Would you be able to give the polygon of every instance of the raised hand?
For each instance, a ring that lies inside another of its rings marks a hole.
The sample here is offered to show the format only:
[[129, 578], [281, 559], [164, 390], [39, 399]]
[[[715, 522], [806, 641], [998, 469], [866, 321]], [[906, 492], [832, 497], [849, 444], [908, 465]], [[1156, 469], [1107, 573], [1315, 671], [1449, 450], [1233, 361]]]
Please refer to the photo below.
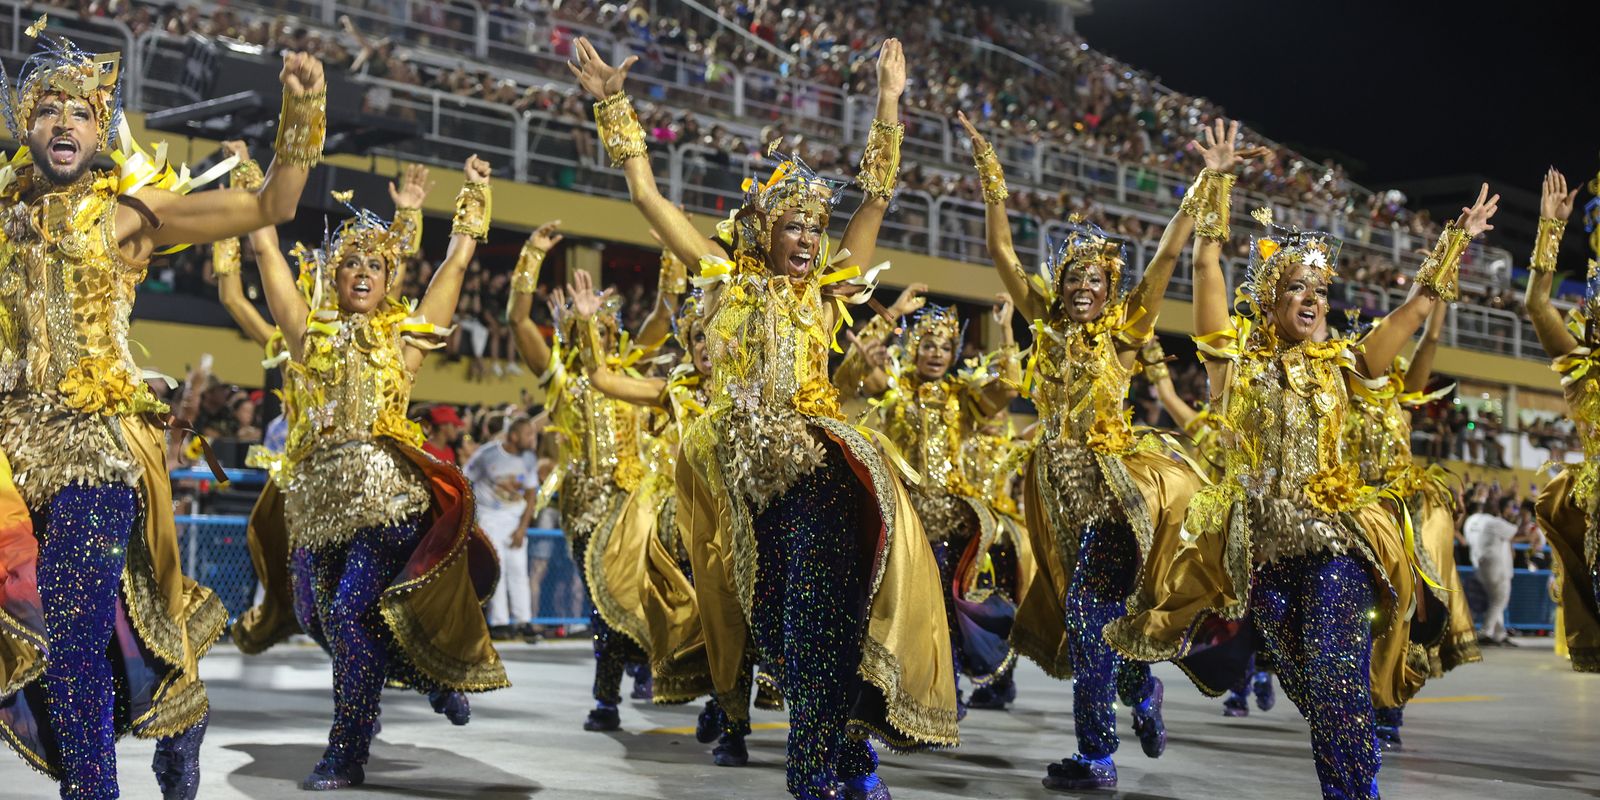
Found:
[[922, 308], [926, 301], [922, 295], [927, 292], [928, 286], [923, 283], [916, 283], [909, 286], [903, 291], [889, 310], [890, 315], [897, 318], [911, 315]]
[[559, 286], [552, 289], [547, 298], [547, 305], [551, 313], [552, 320], [558, 327], [568, 310], [565, 293]]
[[878, 89], [880, 94], [895, 97], [902, 96], [906, 85], [906, 68], [902, 44], [898, 39], [890, 38], [882, 42], [877, 68]]
[[237, 140], [226, 140], [221, 143], [222, 150], [229, 156], [233, 156], [239, 158], [241, 162], [250, 159], [248, 147], [243, 141]]
[[603, 293], [595, 293], [592, 277], [586, 272], [579, 269], [573, 272], [569, 284], [569, 291], [572, 296], [572, 303], [573, 311], [583, 317], [592, 317], [598, 313], [603, 301], [613, 293], [615, 289], [608, 289]]
[[392, 180], [388, 185], [390, 195], [396, 209], [420, 209], [432, 185], [428, 180], [429, 172], [425, 165], [409, 164], [403, 168], [398, 187]]
[[578, 79], [584, 90], [597, 100], [604, 99], [621, 91], [628, 72], [635, 63], [639, 60], [639, 56], [630, 56], [617, 67], [613, 67], [606, 63], [592, 44], [586, 37], [579, 37], [574, 44], [575, 63], [569, 60], [568, 67]]
[[957, 110], [957, 118], [965, 129], [972, 142], [972, 148], [974, 153], [981, 151], [988, 143], [987, 139], [981, 134], [970, 120], [965, 116], [964, 111]]
[[531, 233], [528, 242], [534, 247], [544, 252], [548, 253], [565, 238], [556, 232], [562, 221], [558, 219], [545, 223]]
[[[1495, 228], [1487, 222], [1497, 212], [1500, 195], [1489, 196], [1489, 185], [1484, 183], [1477, 198], [1471, 207], [1463, 207], [1461, 215], [1456, 219], [1456, 224], [1467, 232], [1469, 237], [1474, 237]], [[1570, 202], [1567, 208], [1570, 214]]]
[[317, 58], [305, 52], [286, 52], [283, 57], [283, 67], [280, 73], [280, 82], [289, 93], [298, 95], [317, 92], [325, 89], [323, 66]]
[[492, 169], [488, 163], [475, 154], [468, 157], [464, 165], [464, 172], [468, 183], [488, 183]]
[[1238, 149], [1240, 125], [1237, 121], [1227, 122], [1220, 118], [1202, 129], [1203, 144], [1199, 139], [1192, 142], [1194, 149], [1201, 154], [1206, 167], [1221, 172], [1231, 172], [1239, 161], [1267, 156], [1271, 151], [1265, 147], [1257, 147]]
[[864, 342], [852, 332], [847, 330], [846, 334], [848, 342], [859, 351], [868, 365], [876, 369], [886, 368], [890, 361], [887, 343], [882, 341]]
[[1540, 217], [1565, 221], [1571, 217], [1578, 189], [1568, 190], [1564, 175], [1552, 167], [1544, 177], [1540, 205]]
[[993, 312], [993, 318], [1002, 330], [1009, 330], [1014, 316], [1014, 304], [1009, 294], [1005, 293], [996, 294], [997, 305]]

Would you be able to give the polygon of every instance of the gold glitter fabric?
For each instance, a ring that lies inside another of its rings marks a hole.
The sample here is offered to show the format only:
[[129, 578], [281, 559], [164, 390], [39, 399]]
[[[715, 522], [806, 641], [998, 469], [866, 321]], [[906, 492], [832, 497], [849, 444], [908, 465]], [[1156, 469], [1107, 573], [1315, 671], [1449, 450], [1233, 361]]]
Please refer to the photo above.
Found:
[[1556, 268], [1556, 263], [1565, 226], [1566, 220], [1541, 217], [1539, 221], [1534, 250], [1530, 259], [1529, 268], [1534, 271], [1553, 272]]
[[552, 432], [556, 434], [561, 459], [552, 480], [559, 481], [563, 527], [569, 542], [587, 541], [615, 512], [628, 493], [637, 488], [645, 472], [640, 449], [640, 413], [636, 407], [607, 397], [595, 389], [577, 361], [579, 355], [576, 349], [565, 351], [547, 389]]
[[44, 507], [59, 488], [74, 483], [136, 485], [141, 477], [140, 466], [121, 439], [118, 419], [84, 414], [61, 403], [58, 395], [17, 392], [0, 399], [0, 447], [12, 461], [17, 487], [31, 507]]
[[420, 475], [388, 442], [369, 440], [317, 447], [294, 464], [286, 490], [285, 510], [291, 536], [291, 547], [321, 548], [348, 542], [358, 531], [397, 522], [426, 510], [432, 498]]
[[610, 158], [612, 167], [619, 169], [628, 158], [649, 156], [644, 132], [630, 99], [625, 93], [620, 92], [595, 103], [593, 111], [600, 139]]
[[1597, 564], [1591, 552], [1586, 552], [1586, 533], [1594, 529], [1593, 506], [1584, 502], [1578, 496], [1581, 468], [1574, 466], [1563, 470], [1540, 492], [1536, 502], [1537, 518], [1557, 557], [1559, 584], [1556, 591], [1564, 628], [1563, 633], [1568, 655], [1575, 671], [1600, 673], [1600, 606], [1597, 602], [1594, 576]]
[[892, 198], [897, 180], [900, 163], [900, 148], [904, 133], [904, 125], [887, 123], [875, 118], [871, 124], [858, 171], [857, 182], [862, 191], [869, 196], [887, 200]]
[[309, 169], [322, 161], [327, 126], [326, 113], [327, 94], [325, 89], [321, 91], [295, 94], [286, 90], [283, 94], [282, 105], [275, 144], [276, 157], [288, 165]]

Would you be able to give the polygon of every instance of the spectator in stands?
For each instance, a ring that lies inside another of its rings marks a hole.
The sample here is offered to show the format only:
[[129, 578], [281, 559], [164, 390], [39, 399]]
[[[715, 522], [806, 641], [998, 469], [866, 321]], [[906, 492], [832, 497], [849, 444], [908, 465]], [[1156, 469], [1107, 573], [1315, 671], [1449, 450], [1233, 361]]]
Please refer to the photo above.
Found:
[[488, 621], [492, 638], [502, 640], [531, 633], [532, 611], [526, 547], [527, 531], [533, 521], [537, 491], [539, 486], [538, 461], [533, 449], [537, 441], [537, 429], [528, 417], [518, 417], [511, 420], [502, 436], [483, 445], [466, 464], [463, 471], [473, 486], [479, 524], [497, 551], [501, 568], [501, 578], [488, 604]]
[[1503, 620], [1509, 603], [1513, 573], [1512, 540], [1518, 534], [1519, 523], [1523, 518], [1521, 506], [1514, 497], [1505, 497], [1495, 503], [1479, 502], [1465, 521], [1463, 531], [1469, 547], [1475, 574], [1488, 599], [1488, 604], [1480, 634], [1480, 644], [1516, 646], [1509, 636]]
[[433, 406], [426, 414], [424, 420], [424, 427], [427, 438], [422, 449], [437, 459], [446, 463], [457, 464], [456, 446], [460, 444], [466, 425], [454, 407], [442, 404]]

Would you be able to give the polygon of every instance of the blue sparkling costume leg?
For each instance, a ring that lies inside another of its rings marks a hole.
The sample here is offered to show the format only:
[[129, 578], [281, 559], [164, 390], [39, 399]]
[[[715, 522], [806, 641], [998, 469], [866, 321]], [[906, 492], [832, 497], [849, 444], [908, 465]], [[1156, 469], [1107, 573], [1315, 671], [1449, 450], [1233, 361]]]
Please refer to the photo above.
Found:
[[1148, 691], [1149, 665], [1135, 662], [1123, 667], [1123, 661], [1104, 640], [1103, 627], [1124, 614], [1126, 596], [1132, 586], [1138, 560], [1137, 547], [1131, 531], [1124, 525], [1085, 526], [1079, 533], [1079, 546], [1073, 577], [1066, 596], [1065, 621], [1073, 670], [1073, 714], [1080, 755], [1090, 759], [1108, 758], [1117, 750], [1119, 742], [1116, 730], [1116, 700], [1119, 687], [1126, 686], [1132, 696]]
[[72, 484], [55, 494], [45, 514], [35, 515], [34, 524], [39, 543], [37, 578], [49, 649], [46, 670], [41, 682], [46, 698], [46, 710], [58, 738], [63, 772], [59, 791], [62, 798], [114, 798], [118, 796], [114, 725], [115, 687], [112, 665], [108, 658], [127, 539], [137, 515], [138, 503], [134, 489], [128, 486]]
[[[289, 562], [289, 573], [294, 615], [302, 630], [326, 650], [331, 650], [322, 631], [317, 600], [318, 596], [332, 596], [335, 588], [332, 584], [319, 588], [316, 583], [320, 580], [327, 580], [331, 576], [320, 576], [312, 567], [312, 556], [309, 548], [299, 547], [291, 550]], [[338, 575], [331, 575], [332, 580], [336, 582]]]
[[860, 684], [857, 675], [864, 629], [866, 554], [861, 552], [861, 525], [873, 516], [869, 497], [837, 448], [829, 445], [827, 460], [776, 500], [754, 520], [758, 558], [758, 573], [751, 627], [763, 654], [762, 662], [780, 673], [790, 714], [787, 779], [788, 790], [797, 797], [817, 797], [833, 788], [838, 778], [863, 778], [876, 762], [870, 748], [850, 741], [844, 732], [849, 710]]
[[588, 545], [588, 537], [573, 542], [573, 557], [586, 593], [591, 599], [590, 625], [593, 632], [593, 649], [596, 665], [592, 693], [598, 705], [608, 708], [616, 708], [621, 702], [621, 684], [629, 664], [648, 664], [648, 658], [637, 644], [626, 635], [615, 630], [605, 622], [594, 605], [587, 575], [587, 559], [582, 556]]
[[958, 706], [961, 705], [960, 679], [965, 668], [961, 637], [952, 590], [955, 573], [963, 552], [949, 541], [940, 541], [933, 544], [932, 548], [939, 571], [940, 582], [940, 593], [944, 600], [947, 625], [951, 633], [951, 649], [953, 660], [953, 675], [955, 680]]
[[415, 517], [382, 526], [360, 530], [348, 544], [312, 551], [311, 557], [322, 629], [333, 653], [335, 710], [324, 761], [331, 764], [365, 763], [386, 677], [392, 638], [378, 608], [379, 597], [407, 562], [421, 534], [421, 519]]
[[1371, 633], [1369, 615], [1374, 606], [1374, 588], [1368, 569], [1354, 556], [1320, 553], [1275, 561], [1256, 569], [1251, 596], [1255, 623], [1276, 663], [1282, 688], [1310, 723], [1313, 753], [1324, 799], [1353, 800], [1377, 797], [1377, 775], [1382, 761], [1377, 745], [1370, 682]]

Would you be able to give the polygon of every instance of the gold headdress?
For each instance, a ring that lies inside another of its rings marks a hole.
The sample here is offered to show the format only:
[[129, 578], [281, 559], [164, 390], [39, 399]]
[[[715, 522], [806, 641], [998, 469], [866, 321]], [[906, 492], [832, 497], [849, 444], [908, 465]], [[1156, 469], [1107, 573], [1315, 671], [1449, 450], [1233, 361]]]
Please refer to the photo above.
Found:
[[679, 346], [687, 354], [692, 352], [693, 328], [702, 321], [705, 312], [703, 293], [697, 289], [682, 296], [678, 311], [673, 320], [673, 334]]
[[1052, 307], [1060, 296], [1061, 282], [1073, 271], [1097, 267], [1104, 271], [1108, 287], [1107, 306], [1120, 302], [1131, 288], [1133, 273], [1127, 269], [1127, 249], [1125, 243], [1107, 235], [1105, 231], [1076, 213], [1068, 217], [1068, 233], [1058, 246], [1054, 256], [1040, 268], [1042, 285], [1036, 285], [1045, 297], [1050, 298]]
[[387, 222], [373, 212], [352, 205], [353, 193], [349, 191], [334, 191], [331, 196], [355, 214], [334, 228], [326, 229], [321, 248], [312, 249], [298, 243], [290, 254], [297, 260], [299, 267], [298, 283], [304, 295], [314, 308], [320, 306], [324, 297], [331, 300], [334, 273], [351, 253], [376, 254], [383, 258], [387, 280], [393, 280], [402, 259], [413, 250], [413, 234], [410, 226]]
[[88, 53], [64, 37], [46, 35], [47, 16], [42, 16], [25, 31], [38, 42], [38, 50], [22, 63], [14, 89], [7, 78], [5, 70], [0, 67], [0, 98], [6, 123], [12, 136], [19, 142], [25, 142], [29, 124], [40, 101], [46, 96], [60, 94], [87, 102], [95, 113], [101, 150], [109, 147], [112, 133], [117, 130], [121, 112], [119, 83], [121, 54], [116, 52], [100, 54]]
[[1276, 224], [1269, 209], [1262, 208], [1252, 212], [1252, 217], [1267, 228], [1267, 233], [1252, 239], [1250, 258], [1244, 290], [1258, 315], [1269, 313], [1276, 303], [1279, 282], [1287, 267], [1298, 264], [1313, 268], [1330, 284], [1337, 278], [1336, 267], [1342, 241], [1333, 235], [1317, 231], [1304, 231]]
[[914, 316], [904, 336], [904, 350], [906, 357], [914, 360], [922, 342], [926, 338], [931, 337], [944, 339], [950, 343], [952, 351], [957, 351], [964, 331], [956, 306], [941, 306], [929, 303]]
[[[736, 249], [742, 255], [754, 255], [752, 247], [759, 248], [759, 254], [763, 255], [770, 251], [773, 226], [784, 213], [797, 212], [808, 222], [826, 232], [831, 212], [839, 197], [839, 190], [844, 184], [821, 177], [796, 156], [787, 156], [778, 161], [775, 169], [766, 181], [758, 182], [752, 177], [744, 181], [745, 203], [735, 216], [739, 237]], [[825, 244], [819, 260], [827, 264]], [[777, 146], [776, 140], [768, 152], [771, 158]]]

